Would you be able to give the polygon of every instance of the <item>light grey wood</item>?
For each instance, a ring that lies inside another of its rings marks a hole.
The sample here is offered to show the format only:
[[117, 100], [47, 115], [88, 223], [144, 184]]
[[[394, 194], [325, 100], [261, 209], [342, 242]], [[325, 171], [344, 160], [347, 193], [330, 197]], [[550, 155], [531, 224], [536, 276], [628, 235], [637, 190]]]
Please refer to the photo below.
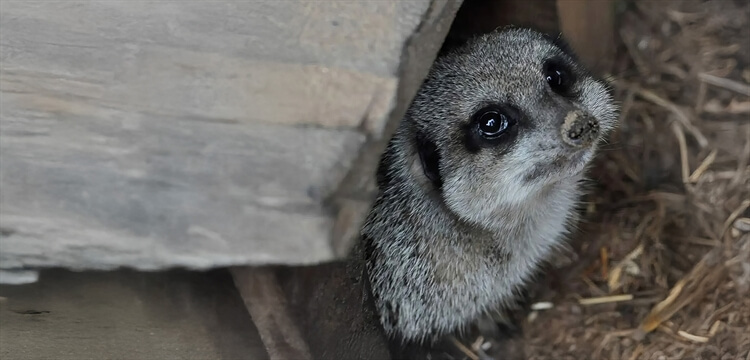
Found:
[[[185, 123], [175, 119], [152, 117], [134, 131], [115, 129], [100, 118], [86, 117], [27, 120], [5, 110], [0, 146], [2, 201], [0, 208], [4, 233], [0, 258], [4, 268], [62, 266], [76, 268], [110, 268], [122, 265], [154, 270], [167, 263], [200, 268], [250, 262], [274, 262], [293, 255], [298, 262], [313, 262], [333, 255], [328, 245], [333, 219], [318, 202], [343, 173], [362, 142], [362, 135], [355, 132], [309, 128], [303, 131], [283, 126], [240, 126], [233, 124]], [[11, 97], [4, 95], [0, 107]]]
[[432, 44], [410, 44], [410, 37], [428, 21], [448, 26], [460, 1], [432, 0], [390, 1], [59, 1], [3, 0], [0, 6], [0, 264], [6, 275], [42, 267], [60, 266], [79, 269], [110, 269], [124, 266], [152, 270], [172, 267], [205, 268], [230, 265], [307, 264], [333, 260], [345, 254], [370, 203], [376, 157], [414, 92], [435, 54], [428, 51], [417, 60], [419, 72], [404, 64], [404, 58], [414, 62], [414, 47], [439, 48], [442, 36], [431, 38]]
[[[173, 267], [202, 268], [231, 265], [305, 264], [329, 261], [345, 254], [369, 205], [376, 162], [362, 151], [379, 152], [401, 114], [391, 112], [403, 97], [403, 59], [413, 33], [436, 13], [450, 21], [454, 11], [440, 11], [447, 1], [418, 0], [405, 2], [303, 1], [5, 1], [0, 6], [0, 269], [4, 270], [1, 282], [17, 282], [34, 278], [28, 270], [56, 266], [80, 269], [111, 269], [123, 266], [151, 270]], [[435, 55], [427, 53], [420, 62], [430, 63]], [[421, 81], [420, 73], [405, 76]]]

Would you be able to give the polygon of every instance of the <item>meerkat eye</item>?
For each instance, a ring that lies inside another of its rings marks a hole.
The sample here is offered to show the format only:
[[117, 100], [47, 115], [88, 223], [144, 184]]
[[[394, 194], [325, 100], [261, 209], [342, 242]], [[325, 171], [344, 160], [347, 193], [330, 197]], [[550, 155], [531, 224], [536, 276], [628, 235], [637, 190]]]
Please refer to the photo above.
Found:
[[543, 68], [545, 79], [552, 90], [556, 93], [562, 95], [569, 95], [574, 81], [574, 77], [572, 71], [564, 64], [561, 61], [552, 59], [545, 62]]
[[481, 110], [475, 114], [475, 120], [481, 135], [486, 138], [493, 139], [503, 134], [512, 124], [512, 119], [498, 109], [494, 108], [490, 108]]

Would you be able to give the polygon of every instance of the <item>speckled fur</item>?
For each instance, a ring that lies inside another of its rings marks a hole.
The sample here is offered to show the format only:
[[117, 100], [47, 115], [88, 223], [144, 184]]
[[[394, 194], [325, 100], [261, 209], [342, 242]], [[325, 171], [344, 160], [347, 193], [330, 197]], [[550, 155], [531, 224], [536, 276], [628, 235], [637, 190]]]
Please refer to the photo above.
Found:
[[[406, 341], [426, 341], [463, 328], [487, 311], [507, 303], [540, 263], [553, 253], [575, 221], [574, 207], [581, 194], [580, 183], [597, 145], [575, 153], [561, 141], [560, 127], [565, 116], [571, 110], [578, 109], [598, 119], [603, 135], [616, 125], [617, 109], [606, 85], [593, 77], [551, 39], [530, 29], [506, 28], [481, 37], [437, 59], [381, 160], [379, 185], [380, 193], [362, 230], [364, 256], [377, 312], [387, 335]], [[520, 109], [524, 115], [518, 126], [518, 135], [506, 144], [470, 151], [465, 143], [463, 127], [475, 111], [490, 102], [510, 103]], [[573, 67], [576, 76], [575, 97], [566, 98], [552, 92], [543, 75], [543, 61], [555, 55]], [[418, 130], [434, 143], [440, 155], [439, 168], [443, 186], [436, 186], [424, 175], [415, 139]]]

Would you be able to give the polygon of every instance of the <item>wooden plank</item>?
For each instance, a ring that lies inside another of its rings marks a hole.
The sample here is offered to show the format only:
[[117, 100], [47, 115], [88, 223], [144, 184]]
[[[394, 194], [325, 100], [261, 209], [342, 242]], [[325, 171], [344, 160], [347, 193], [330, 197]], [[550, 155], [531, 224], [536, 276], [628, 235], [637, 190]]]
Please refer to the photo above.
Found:
[[296, 321], [290, 313], [289, 302], [282, 290], [273, 270], [266, 268], [234, 268], [232, 272], [235, 283], [241, 294], [247, 308], [259, 330], [260, 336], [268, 352], [270, 360], [296, 359], [303, 360], [312, 360], [307, 341], [303, 337]]
[[18, 286], [2, 285], [0, 291], [0, 358], [24, 360], [41, 359], [72, 360], [88, 359], [211, 360], [263, 360], [268, 358], [258, 333], [244, 307], [238, 293], [226, 271], [213, 271], [205, 273], [179, 271], [159, 273], [140, 273], [125, 271], [99, 273], [52, 270], [43, 272], [38, 283]]
[[[231, 265], [308, 264], [334, 260], [347, 252], [372, 199], [371, 188], [358, 186], [373, 177], [378, 154], [404, 110], [400, 102], [411, 98], [433, 58], [428, 51], [404, 54], [415, 49], [439, 47], [441, 36], [429, 38], [433, 43], [407, 46], [414, 32], [432, 15], [450, 22], [454, 13], [442, 10], [450, 2], [423, 0], [405, 2], [205, 1], [114, 2], [110, 1], [7, 1], [3, 1], [0, 17], [0, 133], [0, 269], [16, 271], [55, 266], [85, 269], [110, 269], [123, 266], [144, 269], [160, 269], [178, 266], [197, 269]], [[421, 72], [401, 63], [405, 57], [420, 65]]]
[[557, 8], [559, 15], [561, 30], [584, 64], [597, 74], [607, 74], [611, 69], [614, 62], [615, 40], [615, 15], [614, 0], [557, 0]]
[[[59, 112], [55, 118], [41, 111], [33, 120], [6, 108], [15, 96], [3, 95], [3, 130], [0, 136], [0, 183], [2, 194], [0, 226], [5, 230], [0, 258], [4, 267], [59, 267], [105, 269], [124, 265], [144, 269], [154, 269], [170, 264], [201, 268], [239, 263], [284, 261], [313, 262], [334, 256], [329, 244], [334, 220], [319, 203], [344, 175], [363, 139], [362, 135], [353, 131], [310, 129], [303, 131], [285, 126], [221, 124], [153, 116], [139, 119], [114, 112], [111, 119]], [[123, 122], [136, 122], [135, 129], [123, 129]]]

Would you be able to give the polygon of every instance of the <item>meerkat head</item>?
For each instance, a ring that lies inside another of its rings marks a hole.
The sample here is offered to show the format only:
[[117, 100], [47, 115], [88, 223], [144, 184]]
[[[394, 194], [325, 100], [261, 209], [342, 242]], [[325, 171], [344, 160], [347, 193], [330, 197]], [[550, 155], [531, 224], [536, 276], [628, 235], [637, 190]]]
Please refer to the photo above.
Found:
[[529, 29], [507, 28], [477, 38], [437, 59], [411, 106], [400, 129], [401, 141], [411, 142], [410, 155], [413, 159], [410, 176], [421, 177], [423, 185], [436, 189], [449, 209], [463, 220], [481, 226], [492, 226], [502, 209], [511, 211], [517, 206], [560, 186], [575, 185], [593, 157], [598, 143], [616, 124], [617, 110], [607, 85], [590, 74], [561, 41]]

